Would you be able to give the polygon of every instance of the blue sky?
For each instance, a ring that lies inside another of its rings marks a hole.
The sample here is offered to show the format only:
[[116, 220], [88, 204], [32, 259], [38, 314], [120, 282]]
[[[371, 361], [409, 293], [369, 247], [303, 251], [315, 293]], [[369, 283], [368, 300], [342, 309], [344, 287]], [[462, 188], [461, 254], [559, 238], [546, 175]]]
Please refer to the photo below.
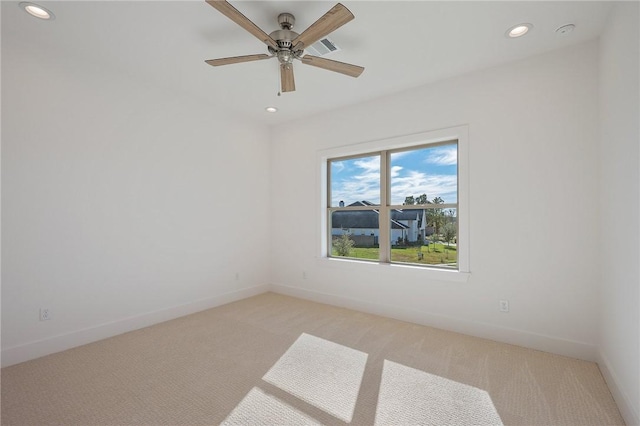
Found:
[[[457, 148], [455, 144], [450, 144], [391, 154], [391, 204], [402, 204], [407, 196], [418, 196], [426, 192], [429, 201], [438, 196], [446, 203], [457, 203]], [[346, 206], [356, 201], [366, 200], [376, 204], [380, 203], [380, 175], [379, 155], [331, 162], [331, 173], [332, 185], [331, 190], [332, 206], [337, 206], [342, 199]]]

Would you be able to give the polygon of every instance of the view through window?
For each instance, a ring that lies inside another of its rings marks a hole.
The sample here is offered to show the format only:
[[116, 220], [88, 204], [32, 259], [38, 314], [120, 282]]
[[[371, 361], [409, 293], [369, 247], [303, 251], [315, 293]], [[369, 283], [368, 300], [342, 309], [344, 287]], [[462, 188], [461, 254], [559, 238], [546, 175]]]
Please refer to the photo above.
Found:
[[328, 198], [327, 203], [329, 250], [329, 256], [373, 261], [421, 265], [458, 270], [458, 144], [455, 140], [433, 144], [395, 150], [386, 150], [349, 157], [333, 158], [328, 160]]

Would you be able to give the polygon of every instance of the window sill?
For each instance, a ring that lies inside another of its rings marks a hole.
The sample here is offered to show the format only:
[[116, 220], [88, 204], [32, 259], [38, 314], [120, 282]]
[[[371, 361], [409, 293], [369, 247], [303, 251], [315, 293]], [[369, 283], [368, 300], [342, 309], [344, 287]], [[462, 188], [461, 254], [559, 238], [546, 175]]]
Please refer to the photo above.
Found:
[[330, 257], [320, 257], [316, 260], [321, 269], [326, 267], [346, 270], [379, 273], [389, 272], [394, 274], [405, 275], [421, 279], [452, 282], [466, 283], [471, 275], [471, 272], [463, 272], [455, 270], [450, 270], [409, 265], [383, 263], [371, 261], [365, 261], [350, 259], [342, 259]]

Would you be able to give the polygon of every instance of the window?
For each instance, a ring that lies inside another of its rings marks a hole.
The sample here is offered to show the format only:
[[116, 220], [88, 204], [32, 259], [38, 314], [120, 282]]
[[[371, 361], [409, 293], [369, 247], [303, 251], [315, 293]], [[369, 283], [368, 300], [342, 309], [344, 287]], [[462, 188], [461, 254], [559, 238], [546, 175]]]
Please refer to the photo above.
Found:
[[461, 210], [461, 192], [466, 195], [466, 186], [461, 183], [461, 177], [467, 174], [460, 169], [466, 155], [465, 138], [462, 131], [450, 138], [431, 141], [428, 133], [398, 140], [380, 141], [380, 149], [340, 155], [340, 148], [327, 153], [323, 160], [325, 175], [323, 232], [325, 237], [323, 257], [389, 264], [398, 264], [468, 272], [468, 260], [467, 217], [459, 218]]

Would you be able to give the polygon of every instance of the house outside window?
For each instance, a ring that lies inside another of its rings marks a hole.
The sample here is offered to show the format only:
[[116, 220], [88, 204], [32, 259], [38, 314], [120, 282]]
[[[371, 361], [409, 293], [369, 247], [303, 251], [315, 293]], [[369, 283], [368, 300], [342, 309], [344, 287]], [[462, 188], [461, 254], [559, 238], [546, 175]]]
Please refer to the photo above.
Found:
[[376, 263], [405, 265], [468, 272], [468, 217], [459, 218], [460, 212], [466, 209], [466, 170], [461, 170], [461, 166], [466, 168], [466, 131], [453, 132], [451, 138], [429, 141], [431, 134], [424, 134], [387, 141], [390, 148], [342, 156], [327, 156], [323, 161], [326, 175], [324, 197], [324, 256], [328, 258], [353, 260]]

